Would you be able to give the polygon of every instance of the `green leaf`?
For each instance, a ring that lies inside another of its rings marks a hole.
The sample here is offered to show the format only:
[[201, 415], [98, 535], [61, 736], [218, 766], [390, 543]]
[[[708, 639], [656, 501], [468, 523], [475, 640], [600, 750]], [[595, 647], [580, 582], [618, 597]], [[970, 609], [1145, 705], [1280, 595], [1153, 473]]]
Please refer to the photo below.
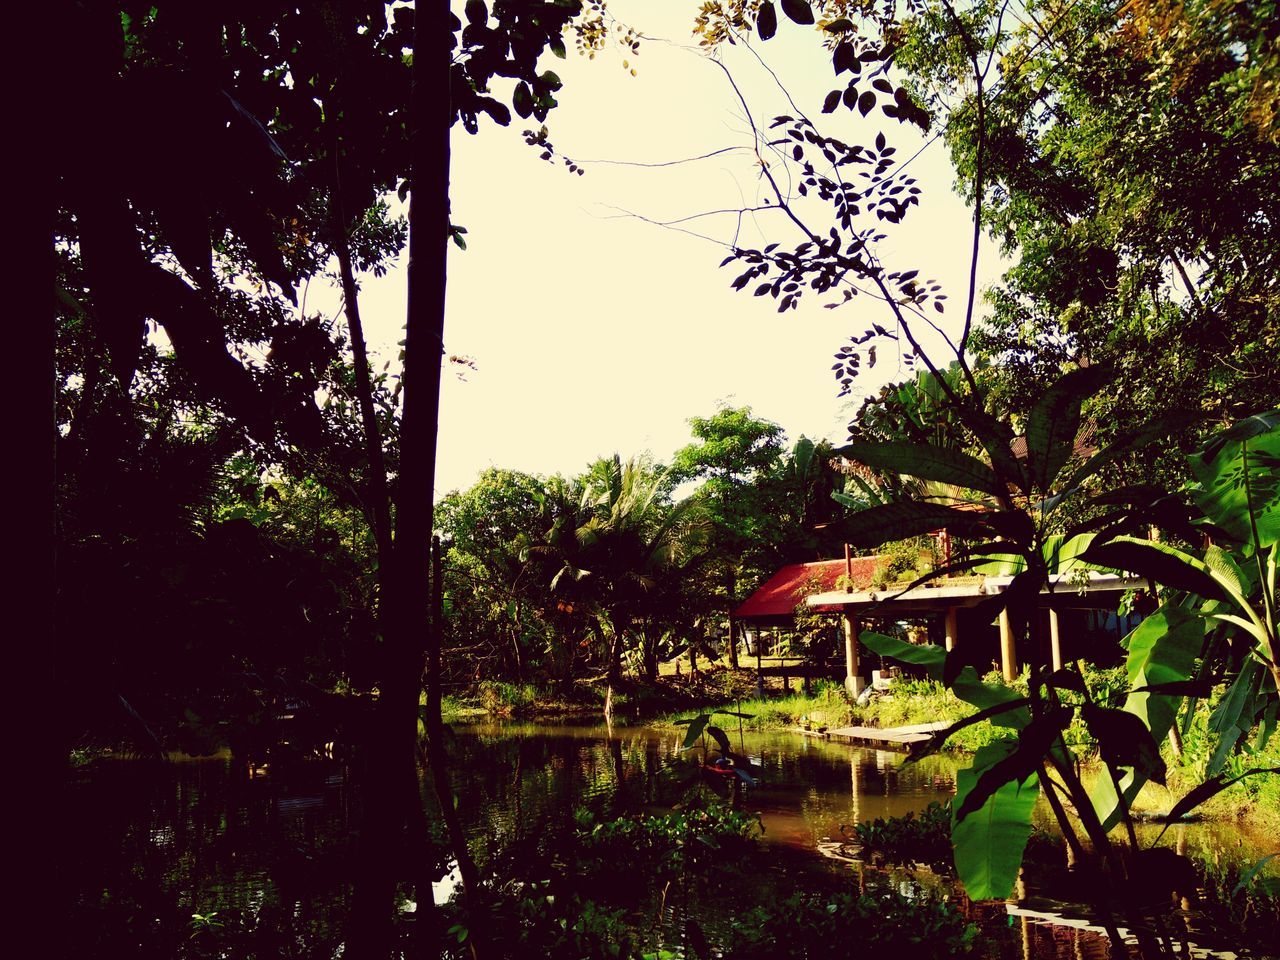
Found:
[[1085, 703], [1081, 711], [1085, 724], [1098, 743], [1102, 760], [1114, 767], [1130, 767], [1139, 775], [1164, 785], [1167, 767], [1160, 755], [1159, 746], [1144, 722], [1133, 714], [1120, 709], [1100, 707], [1092, 703]]
[[853, 443], [834, 451], [839, 455], [874, 468], [897, 474], [954, 485], [995, 495], [1004, 493], [1006, 488], [989, 466], [976, 458], [958, 451], [907, 442], [887, 442], [883, 443]]
[[1104, 368], [1091, 366], [1070, 371], [1047, 389], [1033, 407], [1028, 419], [1026, 435], [1028, 468], [1032, 482], [1042, 490], [1048, 491], [1073, 452], [1079, 425], [1082, 402], [1110, 378], [1110, 372]]
[[1254, 864], [1246, 871], [1241, 876], [1239, 882], [1233, 891], [1233, 895], [1238, 894], [1248, 889], [1255, 879], [1270, 861], [1277, 857], [1280, 857], [1280, 850], [1263, 857]]
[[897, 638], [873, 632], [859, 632], [859, 640], [869, 649], [881, 656], [909, 664], [923, 666], [932, 680], [941, 681], [946, 655], [945, 648], [935, 644], [912, 644]]
[[1216, 776], [1196, 786], [1177, 802], [1167, 815], [1168, 824], [1162, 830], [1160, 836], [1167, 830], [1168, 825], [1178, 821], [1209, 799], [1236, 783], [1248, 777], [1260, 774], [1280, 775], [1280, 767], [1272, 768], [1256, 768], [1232, 778]]
[[1231, 687], [1209, 717], [1209, 729], [1218, 736], [1215, 749], [1206, 769], [1207, 774], [1215, 775], [1222, 769], [1236, 744], [1253, 726], [1256, 709], [1256, 701], [1263, 676], [1262, 665], [1252, 658], [1247, 658]]
[[1211, 545], [1205, 550], [1204, 559], [1206, 565], [1216, 576], [1217, 580], [1229, 591], [1243, 598], [1247, 597], [1250, 591], [1246, 575], [1235, 562], [1231, 555], [1216, 545]]
[[[1039, 792], [1039, 777], [1033, 773], [1022, 779], [1011, 779], [992, 791], [975, 811], [962, 819], [953, 814], [952, 839], [956, 870], [968, 896], [975, 900], [1008, 898], [1016, 881], [1026, 844], [1031, 834], [1031, 817]], [[1008, 761], [1017, 748], [1014, 742], [1006, 741], [985, 746], [978, 751], [970, 767], [957, 773], [953, 810], [959, 810], [969, 799], [985, 773]]]
[[707, 734], [716, 742], [722, 753], [727, 753], [731, 751], [731, 745], [727, 735], [722, 729], [713, 725], [709, 725], [705, 728]]
[[1138, 576], [1149, 578], [1164, 586], [1197, 594], [1208, 599], [1225, 600], [1227, 595], [1221, 584], [1216, 580], [1213, 571], [1201, 560], [1167, 544], [1126, 536], [1121, 536], [1102, 543], [1095, 541], [1081, 556], [1085, 561], [1103, 567], [1129, 572]]
[[1008, 742], [1013, 746], [1009, 752], [981, 771], [976, 781], [967, 788], [963, 797], [958, 794], [953, 804], [954, 822], [958, 823], [985, 805], [986, 801], [1003, 786], [1012, 782], [1022, 783], [1037, 772], [1052, 747], [1075, 712], [1070, 707], [1056, 707], [1031, 721], [1017, 740]]
[[696, 745], [711, 719], [711, 715], [703, 714], [692, 718], [673, 721], [678, 725], [687, 725], [688, 727], [681, 750], [686, 750]]
[[[958, 674], [951, 686], [952, 692], [963, 701], [984, 710], [1000, 705], [1013, 703], [1023, 699], [1015, 690], [1002, 684], [989, 684], [982, 681], [973, 666], [965, 666]], [[1032, 721], [1029, 710], [1023, 709], [1000, 714], [991, 718], [993, 725], [1021, 729], [1025, 727]]]
[[1280, 409], [1247, 418], [1221, 434], [1189, 460], [1198, 484], [1192, 491], [1194, 499], [1209, 519], [1239, 543], [1263, 549], [1280, 542]]

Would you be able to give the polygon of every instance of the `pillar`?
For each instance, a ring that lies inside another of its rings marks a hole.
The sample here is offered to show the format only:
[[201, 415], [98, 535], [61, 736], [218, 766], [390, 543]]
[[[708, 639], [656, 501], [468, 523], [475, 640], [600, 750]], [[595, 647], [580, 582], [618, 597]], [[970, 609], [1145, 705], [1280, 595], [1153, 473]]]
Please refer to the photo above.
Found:
[[946, 612], [945, 617], [945, 649], [950, 652], [954, 647], [958, 638], [957, 619], [957, 607], [949, 607]]
[[850, 613], [843, 613], [842, 618], [845, 641], [845, 651], [846, 671], [845, 686], [849, 695], [855, 697], [862, 692], [865, 685], [859, 674], [858, 653], [858, 622]]
[[1050, 606], [1049, 611], [1050, 641], [1052, 669], [1056, 671], [1062, 669], [1063, 665], [1060, 642], [1060, 627], [1058, 611]]
[[1001, 665], [1003, 678], [1008, 682], [1015, 680], [1019, 671], [1016, 655], [1015, 641], [1007, 608], [1001, 611], [999, 619], [1001, 650]]

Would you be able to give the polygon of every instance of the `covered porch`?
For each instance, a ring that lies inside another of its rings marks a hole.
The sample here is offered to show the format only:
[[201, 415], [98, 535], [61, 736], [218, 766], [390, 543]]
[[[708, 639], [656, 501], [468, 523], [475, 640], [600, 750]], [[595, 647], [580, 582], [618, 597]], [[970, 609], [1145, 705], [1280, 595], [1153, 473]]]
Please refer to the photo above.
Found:
[[[844, 642], [845, 687], [852, 697], [859, 695], [868, 683], [858, 634], [863, 627], [874, 621], [917, 621], [931, 625], [926, 642], [941, 642], [948, 651], [964, 637], [982, 634], [978, 642], [990, 644], [992, 660], [1007, 681], [1013, 680], [1033, 651], [1022, 649], [1013, 633], [1006, 610], [995, 620], [983, 624], [981, 614], [973, 609], [983, 600], [1007, 590], [1013, 576], [989, 576], [937, 581], [905, 591], [900, 586], [874, 590], [826, 591], [810, 595], [806, 601], [811, 607], [839, 616]], [[1145, 580], [1089, 570], [1087, 577], [1055, 575], [1040, 597], [1039, 614], [1047, 624], [1049, 647], [1046, 658], [1054, 669], [1087, 653], [1102, 637], [1122, 637], [1140, 618], [1118, 612], [1125, 591], [1147, 589]]]

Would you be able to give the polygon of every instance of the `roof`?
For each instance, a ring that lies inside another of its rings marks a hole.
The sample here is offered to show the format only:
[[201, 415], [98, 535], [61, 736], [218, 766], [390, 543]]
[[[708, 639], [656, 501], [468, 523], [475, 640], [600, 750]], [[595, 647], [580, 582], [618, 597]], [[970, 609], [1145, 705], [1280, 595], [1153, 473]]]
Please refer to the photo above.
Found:
[[[989, 576], [981, 578], [969, 577], [955, 580], [941, 579], [906, 591], [900, 586], [852, 592], [834, 591], [811, 595], [807, 601], [813, 610], [821, 612], [837, 612], [861, 607], [874, 608], [891, 605], [896, 616], [944, 610], [949, 607], [968, 606], [982, 598], [1003, 592], [1013, 580], [1013, 576]], [[1089, 571], [1086, 580], [1072, 580], [1070, 575], [1056, 574], [1050, 576], [1054, 590], [1050, 601], [1047, 587], [1041, 590], [1042, 606], [1050, 602], [1055, 608], [1114, 609], [1122, 591], [1147, 589], [1147, 581], [1141, 578]]]
[[[734, 618], [746, 619], [772, 617], [790, 617], [807, 596], [815, 592], [828, 593], [836, 590], [836, 581], [846, 573], [846, 562], [843, 558], [806, 563], [783, 566], [731, 613]], [[881, 558], [877, 556], [852, 558], [852, 577], [855, 589], [864, 590], [869, 587]]]

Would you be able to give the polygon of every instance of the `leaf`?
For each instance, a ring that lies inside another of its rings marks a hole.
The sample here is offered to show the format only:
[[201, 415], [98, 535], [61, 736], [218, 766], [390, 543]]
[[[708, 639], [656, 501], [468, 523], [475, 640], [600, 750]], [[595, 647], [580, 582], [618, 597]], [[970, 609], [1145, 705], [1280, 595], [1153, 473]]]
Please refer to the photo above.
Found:
[[1216, 575], [1216, 579], [1230, 592], [1242, 598], [1247, 597], [1250, 592], [1245, 575], [1229, 554], [1217, 545], [1210, 545], [1205, 551], [1203, 559], [1206, 565]]
[[1110, 378], [1110, 371], [1103, 367], [1091, 366], [1070, 371], [1048, 388], [1035, 404], [1028, 418], [1026, 434], [1028, 468], [1032, 482], [1043, 491], [1048, 491], [1072, 453], [1079, 426], [1081, 403]]
[[810, 4], [804, 0], [781, 0], [782, 9], [793, 22], [803, 25], [813, 24], [815, 20]]
[[858, 63], [856, 52], [852, 44], [848, 42], [842, 42], [836, 46], [833, 56], [833, 64], [834, 72], [837, 76], [847, 70], [857, 71]]
[[1207, 599], [1227, 600], [1227, 595], [1205, 562], [1166, 544], [1122, 535], [1106, 542], [1095, 541], [1081, 556], [1085, 561], [1103, 567], [1124, 571], [1151, 579], [1164, 586], [1197, 594]]
[[777, 26], [777, 15], [774, 5], [770, 0], [766, 0], [760, 7], [757, 17], [757, 28], [760, 39], [765, 42], [770, 39], [776, 34]]
[[876, 506], [859, 512], [832, 525], [850, 544], [862, 547], [874, 547], [891, 540], [899, 540], [945, 528], [961, 535], [968, 535], [981, 528], [981, 515], [933, 504], [909, 502], [904, 504], [895, 502]]
[[1218, 741], [1206, 769], [1207, 774], [1215, 775], [1222, 769], [1239, 739], [1253, 726], [1255, 711], [1255, 701], [1263, 675], [1262, 665], [1252, 658], [1247, 658], [1231, 687], [1209, 717], [1209, 729], [1217, 735]]
[[950, 484], [995, 495], [1005, 493], [1005, 487], [991, 468], [980, 460], [962, 452], [929, 445], [906, 442], [890, 442], [880, 443], [861, 442], [849, 444], [836, 450], [836, 454], [874, 468], [921, 479]]
[[913, 644], [894, 637], [868, 631], [859, 633], [859, 640], [869, 649], [881, 656], [909, 664], [923, 666], [932, 680], [941, 680], [946, 654], [945, 648], [934, 644]]
[[[1175, 688], [1175, 684], [1196, 682], [1189, 680], [1203, 646], [1206, 621], [1177, 606], [1165, 604], [1141, 622], [1126, 638], [1128, 653], [1126, 664], [1130, 690], [1122, 708], [1143, 723], [1157, 743], [1163, 742], [1173, 724], [1184, 693]], [[1117, 824], [1146, 782], [1147, 777], [1135, 769], [1124, 773], [1116, 784], [1108, 777], [1099, 778], [1091, 792], [1091, 801], [1106, 830]]]
[[1004, 785], [1015, 782], [1021, 784], [1036, 773], [1053, 744], [1059, 737], [1074, 713], [1068, 706], [1051, 709], [1031, 722], [1023, 731], [1018, 740], [1012, 741], [1013, 749], [982, 771], [961, 797], [957, 783], [957, 798], [953, 803], [954, 823], [959, 823], [980, 809]]
[[825, 114], [833, 113], [839, 106], [842, 94], [841, 90], [833, 90], [827, 94], [821, 111]]
[[713, 725], [708, 725], [705, 729], [707, 734], [716, 742], [722, 753], [727, 753], [731, 751], [731, 745], [727, 735], [724, 730]]
[[1192, 490], [1193, 497], [1206, 516], [1238, 543], [1252, 546], [1254, 550], [1264, 549], [1280, 543], [1280, 413], [1280, 409], [1246, 418], [1218, 436], [1189, 460], [1198, 484]]
[[[954, 813], [951, 832], [956, 870], [968, 896], [974, 900], [1007, 898], [1013, 889], [1032, 828], [1031, 817], [1039, 792], [1039, 777], [1033, 773], [1024, 778], [1007, 780], [989, 794], [973, 812], [963, 817]], [[957, 773], [953, 811], [968, 805], [983, 776], [1010, 759], [1017, 749], [1015, 742], [1004, 741], [985, 746], [978, 751], [970, 767]]]
[[1168, 822], [1157, 838], [1157, 842], [1170, 825], [1183, 818], [1201, 804], [1236, 783], [1248, 777], [1260, 774], [1280, 775], [1280, 767], [1252, 769], [1233, 778], [1225, 778], [1221, 776], [1215, 776], [1196, 786], [1176, 803], [1166, 816]]
[[1160, 755], [1159, 746], [1144, 722], [1133, 714], [1120, 709], [1100, 707], [1092, 703], [1085, 703], [1081, 710], [1086, 726], [1097, 741], [1102, 760], [1114, 767], [1130, 767], [1138, 774], [1163, 785], [1166, 777], [1166, 766]]
[[[949, 688], [961, 700], [985, 711], [997, 706], [1015, 703], [1023, 699], [1015, 690], [1002, 684], [989, 684], [982, 681], [973, 666], [965, 666], [958, 674]], [[1019, 709], [1007, 713], [1003, 712], [991, 713], [991, 720], [993, 725], [1019, 729], [1026, 727], [1032, 720], [1028, 709]]]
[[1233, 892], [1233, 896], [1247, 890], [1254, 880], [1271, 860], [1280, 856], [1280, 850], [1263, 857], [1254, 864], [1246, 871], [1242, 873], [1239, 881]]
[[696, 745], [711, 718], [710, 714], [703, 714], [692, 718], [673, 721], [676, 725], [688, 725], [681, 750], [686, 750]]
[[860, 113], [865, 117], [874, 108], [876, 100], [875, 93], [869, 90], [864, 92], [858, 97], [857, 107]]
[[517, 114], [522, 118], [528, 118], [532, 113], [534, 106], [532, 94], [526, 82], [522, 81], [514, 89], [512, 104]]

